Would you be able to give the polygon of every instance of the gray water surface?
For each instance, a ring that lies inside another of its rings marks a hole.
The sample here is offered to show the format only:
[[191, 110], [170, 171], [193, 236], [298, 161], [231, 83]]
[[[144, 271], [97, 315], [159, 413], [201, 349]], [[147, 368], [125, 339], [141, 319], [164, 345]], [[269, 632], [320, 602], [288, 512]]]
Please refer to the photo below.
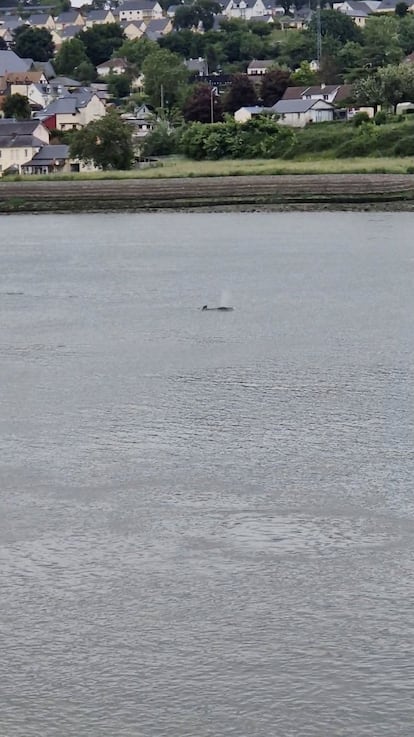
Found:
[[[414, 453], [413, 416], [414, 214], [293, 213], [289, 214], [224, 214], [25, 216], [0, 218], [0, 736], [8, 737], [412, 737], [414, 731]], [[200, 312], [202, 303], [217, 304], [223, 299], [235, 307], [234, 313]]]

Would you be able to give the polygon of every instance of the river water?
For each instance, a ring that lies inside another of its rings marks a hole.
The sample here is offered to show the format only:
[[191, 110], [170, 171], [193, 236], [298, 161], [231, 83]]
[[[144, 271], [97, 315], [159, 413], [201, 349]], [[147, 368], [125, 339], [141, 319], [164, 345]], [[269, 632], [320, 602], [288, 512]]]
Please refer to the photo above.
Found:
[[[0, 735], [9, 737], [412, 737], [414, 728], [414, 572], [413, 414], [414, 214], [290, 213], [286, 214], [177, 214], [2, 217], [0, 225], [0, 576]], [[199, 306], [224, 301], [236, 307], [233, 313], [201, 312]]]

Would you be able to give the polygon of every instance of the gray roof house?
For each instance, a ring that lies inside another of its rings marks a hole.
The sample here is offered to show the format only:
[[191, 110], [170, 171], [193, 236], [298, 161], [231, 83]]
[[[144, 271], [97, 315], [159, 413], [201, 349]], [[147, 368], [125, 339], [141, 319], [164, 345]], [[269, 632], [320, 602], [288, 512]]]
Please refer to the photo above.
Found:
[[208, 75], [208, 64], [207, 60], [200, 57], [201, 58], [195, 59], [189, 59], [184, 61], [184, 63], [190, 73], [194, 75], [200, 76], [204, 76]]
[[45, 174], [58, 172], [63, 170], [69, 159], [69, 146], [62, 144], [45, 144], [33, 157], [33, 158], [22, 166], [23, 173], [30, 174]]
[[172, 24], [170, 18], [154, 18], [146, 21], [145, 26], [144, 36], [151, 40], [156, 41], [161, 37], [166, 34], [172, 30]]
[[302, 127], [309, 123], [325, 122], [333, 120], [334, 114], [334, 105], [326, 100], [316, 99], [296, 99], [292, 100], [280, 100], [270, 109], [279, 116], [279, 123], [289, 125], [293, 127]]

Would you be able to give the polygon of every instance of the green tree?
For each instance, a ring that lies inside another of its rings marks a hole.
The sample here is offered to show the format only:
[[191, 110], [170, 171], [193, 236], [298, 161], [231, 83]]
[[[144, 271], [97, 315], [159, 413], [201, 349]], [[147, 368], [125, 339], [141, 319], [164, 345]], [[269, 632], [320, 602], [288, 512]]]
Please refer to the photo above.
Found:
[[5, 117], [8, 118], [14, 118], [18, 120], [31, 119], [31, 109], [27, 97], [18, 93], [16, 93], [6, 97], [3, 103], [2, 109]]
[[253, 106], [257, 104], [257, 94], [254, 86], [247, 74], [238, 74], [233, 75], [230, 87], [224, 96], [223, 105], [224, 111], [232, 114], [241, 107], [246, 106]]
[[97, 75], [96, 70], [93, 64], [87, 59], [81, 62], [75, 69], [73, 75], [76, 79], [85, 84], [89, 84], [97, 79]]
[[403, 102], [408, 102], [414, 100], [414, 70], [411, 65], [403, 63], [399, 65], [389, 65], [378, 70], [378, 76], [382, 89], [383, 100], [386, 105], [391, 106], [395, 110], [398, 103]]
[[[134, 65], [139, 70], [140, 70], [145, 59], [150, 53], [158, 49], [158, 44], [144, 36], [138, 39], [128, 40], [124, 41], [117, 51], [120, 58], [125, 58], [130, 63]], [[174, 36], [178, 34], [170, 34]]]
[[84, 44], [79, 38], [75, 37], [76, 38], [69, 39], [63, 42], [62, 45], [56, 55], [54, 62], [54, 68], [58, 74], [72, 76], [81, 63], [89, 61], [88, 60]]
[[165, 49], [160, 48], [150, 53], [146, 58], [143, 64], [143, 68], [145, 92], [148, 97], [151, 104], [156, 108], [162, 104], [169, 108], [173, 107], [180, 100], [187, 85], [188, 76], [188, 72], [182, 60], [176, 55]]
[[158, 121], [153, 131], [146, 136], [142, 145], [142, 155], [150, 157], [153, 156], [167, 156], [176, 153], [178, 144], [178, 132], [165, 121]]
[[[352, 19], [348, 16], [335, 10], [327, 9], [323, 9], [320, 14], [322, 36], [335, 40], [343, 44], [349, 41], [357, 42], [361, 42], [361, 32]], [[315, 14], [309, 25], [309, 31], [316, 35], [317, 27], [317, 19]]]
[[263, 75], [260, 88], [260, 97], [265, 107], [270, 107], [280, 100], [285, 92], [291, 80], [289, 72], [281, 69], [273, 69], [275, 70], [270, 70]]
[[132, 142], [132, 129], [129, 124], [123, 122], [115, 112], [111, 111], [105, 116], [88, 124], [81, 130], [74, 132], [70, 148], [71, 156], [86, 162], [92, 161], [98, 167], [104, 169], [126, 170], [132, 167], [134, 154]]
[[316, 73], [312, 71], [309, 62], [303, 61], [298, 69], [297, 69], [292, 73], [291, 78], [293, 85], [298, 86], [308, 86], [316, 84], [318, 80], [318, 77]]
[[199, 21], [199, 15], [196, 7], [193, 3], [192, 5], [179, 5], [175, 12], [173, 24], [175, 29], [179, 30], [186, 29], [197, 28]]
[[399, 38], [400, 21], [395, 15], [373, 17], [369, 16], [363, 30], [364, 62], [367, 67], [373, 69], [390, 64], [396, 64], [402, 59], [402, 51]]
[[120, 48], [125, 40], [125, 36], [123, 30], [119, 24], [114, 23], [109, 24], [95, 25], [81, 32], [78, 37], [85, 46], [86, 54], [90, 61], [95, 67], [111, 58], [114, 53]]
[[405, 16], [399, 21], [398, 36], [398, 42], [402, 49], [404, 54], [410, 54], [414, 49], [414, 16], [411, 12]]
[[359, 105], [373, 107], [375, 114], [379, 106], [384, 102], [383, 95], [383, 90], [381, 81], [377, 75], [373, 75], [357, 80], [354, 86], [353, 94], [355, 101]]
[[55, 46], [50, 32], [45, 28], [41, 28], [29, 27], [22, 30], [18, 29], [14, 35], [15, 41], [15, 45], [14, 49], [16, 54], [22, 58], [30, 58], [36, 61], [47, 61], [53, 57]]
[[119, 75], [117, 74], [111, 74], [108, 79], [108, 91], [110, 95], [114, 98], [124, 98], [129, 96], [131, 91], [130, 80], [127, 74], [123, 74]]

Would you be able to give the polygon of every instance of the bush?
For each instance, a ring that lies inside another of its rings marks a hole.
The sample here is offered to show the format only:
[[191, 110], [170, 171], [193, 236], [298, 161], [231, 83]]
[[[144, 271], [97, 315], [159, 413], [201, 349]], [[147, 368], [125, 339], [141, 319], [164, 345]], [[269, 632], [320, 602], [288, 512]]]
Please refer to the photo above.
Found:
[[363, 123], [367, 123], [370, 122], [370, 118], [367, 112], [362, 111], [357, 113], [356, 113], [352, 119], [352, 124], [354, 127], [358, 127], [362, 125]]
[[414, 156], [414, 136], [405, 136], [396, 143], [394, 147], [394, 154], [398, 156]]
[[373, 121], [374, 120], [375, 125], [383, 125], [387, 123], [387, 114], [382, 109], [375, 114]]

